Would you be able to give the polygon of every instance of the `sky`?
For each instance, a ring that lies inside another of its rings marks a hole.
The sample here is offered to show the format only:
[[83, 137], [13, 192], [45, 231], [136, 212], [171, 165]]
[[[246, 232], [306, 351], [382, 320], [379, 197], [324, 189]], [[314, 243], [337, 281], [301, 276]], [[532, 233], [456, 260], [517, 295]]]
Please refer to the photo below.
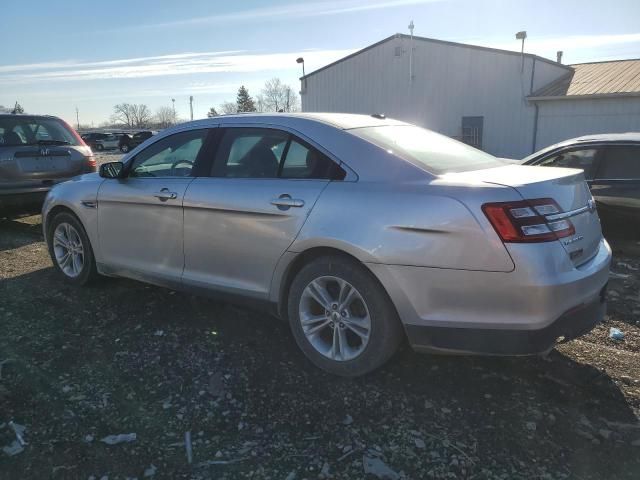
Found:
[[563, 64], [640, 57], [640, 0], [496, 0], [279, 0], [275, 1], [237, 0], [233, 2], [210, 0], [111, 0], [105, 3], [88, 0], [34, 0], [3, 2], [0, 33], [0, 105], [11, 106], [18, 100], [28, 113], [57, 115], [75, 125], [77, 107], [81, 124], [97, 126], [110, 118], [115, 103], [146, 103], [152, 111], [162, 106], [172, 106], [172, 98], [179, 117], [189, 118], [189, 95], [194, 96], [194, 118], [204, 118], [209, 108], [234, 99], [239, 86], [244, 84], [252, 95], [259, 94], [266, 80], [277, 76], [298, 91], [301, 67], [295, 60], [302, 55], [307, 73], [398, 32], [407, 33], [410, 20], [415, 24], [414, 35], [512, 50], [521, 49], [513, 34], [524, 29], [528, 34], [524, 51], [555, 60], [556, 50], [564, 50]]

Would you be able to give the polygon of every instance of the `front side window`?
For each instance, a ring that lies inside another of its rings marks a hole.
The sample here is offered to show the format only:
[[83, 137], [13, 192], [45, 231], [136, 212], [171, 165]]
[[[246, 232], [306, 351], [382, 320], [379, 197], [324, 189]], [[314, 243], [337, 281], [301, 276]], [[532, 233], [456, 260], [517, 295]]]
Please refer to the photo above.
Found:
[[597, 179], [608, 179], [612, 180], [617, 179], [623, 180], [636, 179], [640, 179], [640, 146], [613, 146], [607, 148], [602, 160], [600, 168], [597, 175]]
[[286, 132], [278, 130], [261, 128], [230, 128], [225, 131], [221, 140], [213, 167], [212, 176], [232, 178], [280, 178], [303, 179], [343, 179], [346, 173], [334, 162], [316, 149], [295, 138]]
[[194, 130], [178, 133], [162, 139], [152, 144], [137, 155], [133, 161], [129, 176], [134, 177], [178, 177], [189, 176], [207, 135], [208, 130]]
[[584, 149], [564, 151], [546, 158], [536, 165], [541, 166], [545, 166], [580, 169], [584, 171], [585, 178], [589, 180], [593, 179], [596, 165], [596, 158], [598, 153], [598, 149], [592, 148]]

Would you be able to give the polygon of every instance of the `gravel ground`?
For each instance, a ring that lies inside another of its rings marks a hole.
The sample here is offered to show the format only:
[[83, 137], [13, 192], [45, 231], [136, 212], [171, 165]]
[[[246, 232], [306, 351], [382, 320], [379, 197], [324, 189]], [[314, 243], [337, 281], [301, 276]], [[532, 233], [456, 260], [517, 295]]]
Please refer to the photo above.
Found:
[[[447, 357], [418, 355], [405, 348], [385, 368], [359, 379], [334, 378], [312, 367], [297, 349], [286, 325], [265, 315], [205, 299], [125, 280], [105, 279], [96, 286], [79, 289], [63, 284], [54, 272], [41, 235], [39, 216], [0, 222], [0, 450], [0, 479], [76, 478], [81, 479], [169, 478], [344, 479], [373, 478], [565, 479], [640, 478], [640, 454], [640, 244], [631, 242], [618, 250], [613, 267], [609, 317], [590, 334], [560, 347], [546, 358]], [[618, 342], [608, 339], [610, 326], [623, 330], [626, 339]], [[118, 434], [131, 434], [112, 445], [101, 440]], [[13, 427], [19, 430], [27, 444], [20, 448]]]

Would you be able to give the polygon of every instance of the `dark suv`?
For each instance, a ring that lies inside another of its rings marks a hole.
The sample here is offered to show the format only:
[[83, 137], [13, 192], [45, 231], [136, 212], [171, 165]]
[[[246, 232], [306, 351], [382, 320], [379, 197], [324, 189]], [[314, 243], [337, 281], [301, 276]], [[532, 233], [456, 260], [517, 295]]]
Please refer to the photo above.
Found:
[[640, 221], [640, 133], [625, 133], [623, 134], [603, 134], [586, 136], [568, 140], [543, 149], [525, 158], [521, 163], [531, 165], [561, 167], [582, 169], [598, 207], [598, 211], [605, 224], [605, 231], [607, 226], [620, 226], [624, 223]]
[[142, 143], [149, 138], [156, 134], [156, 132], [150, 131], [141, 131], [132, 135], [131, 137], [127, 135], [121, 137], [120, 144], [120, 151], [124, 153], [128, 152]]
[[96, 171], [96, 163], [91, 150], [76, 132], [64, 121], [56, 117], [48, 116], [0, 114], [0, 217], [17, 212], [32, 212], [39, 211], [48, 190], [55, 184], [80, 174]]

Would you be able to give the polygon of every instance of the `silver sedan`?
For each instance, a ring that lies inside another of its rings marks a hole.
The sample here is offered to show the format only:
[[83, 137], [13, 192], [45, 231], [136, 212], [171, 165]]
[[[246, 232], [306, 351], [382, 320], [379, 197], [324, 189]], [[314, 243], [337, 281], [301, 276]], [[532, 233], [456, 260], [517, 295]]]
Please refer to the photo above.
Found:
[[43, 228], [55, 266], [66, 280], [80, 286], [102, 275], [127, 277], [163, 286], [257, 305], [288, 321], [298, 346], [315, 365], [341, 376], [363, 375], [385, 363], [405, 339], [417, 350], [508, 355], [537, 354], [584, 333], [603, 318], [611, 250], [602, 235], [594, 202], [580, 170], [532, 167], [509, 164], [449, 138], [409, 124], [376, 116], [332, 114], [259, 114], [216, 117], [179, 125], [146, 141], [119, 161], [101, 165], [100, 172], [81, 176], [52, 188], [43, 207]]

